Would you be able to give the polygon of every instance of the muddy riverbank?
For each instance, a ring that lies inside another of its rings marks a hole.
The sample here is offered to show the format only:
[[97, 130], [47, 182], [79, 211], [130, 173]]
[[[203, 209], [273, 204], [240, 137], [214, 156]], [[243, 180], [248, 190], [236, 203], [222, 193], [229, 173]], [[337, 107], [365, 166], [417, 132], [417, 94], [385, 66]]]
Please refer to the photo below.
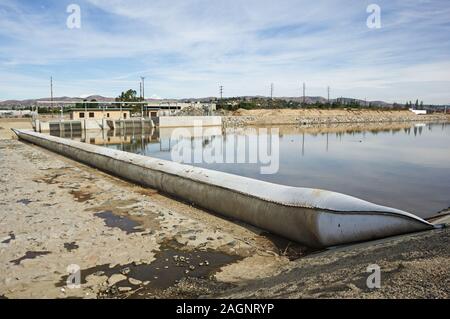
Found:
[[[258, 278], [276, 273], [281, 265], [290, 262], [287, 257], [281, 255], [278, 247], [259, 230], [224, 219], [181, 202], [166, 197], [153, 190], [141, 188], [31, 145], [12, 139], [2, 139], [0, 143], [0, 175], [2, 196], [0, 203], [0, 294], [7, 298], [77, 298], [126, 297], [146, 298], [165, 297], [193, 297], [221, 291], [242, 275], [234, 271], [229, 271], [218, 281], [214, 275], [238, 261], [246, 263], [255, 271], [251, 274], [245, 273], [245, 277]], [[77, 265], [81, 270], [81, 288], [71, 290], [65, 286], [69, 265]]]

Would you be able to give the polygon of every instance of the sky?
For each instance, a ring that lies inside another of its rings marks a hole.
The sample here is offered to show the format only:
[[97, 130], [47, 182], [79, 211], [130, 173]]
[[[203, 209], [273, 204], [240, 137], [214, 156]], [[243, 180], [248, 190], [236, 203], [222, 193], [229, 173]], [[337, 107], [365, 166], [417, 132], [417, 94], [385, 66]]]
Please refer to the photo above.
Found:
[[[306, 82], [308, 96], [326, 96], [328, 85], [331, 89], [331, 98], [346, 97], [404, 103], [408, 100], [422, 100], [426, 103], [439, 104], [450, 104], [450, 0], [317, 0], [313, 1], [287, 0], [169, 0], [53, 0], [0, 0], [0, 100], [49, 97], [49, 76], [54, 78], [54, 96], [85, 96], [96, 94], [113, 97], [130, 88], [139, 90], [139, 76], [146, 76], [146, 97], [165, 98], [179, 98], [219, 96], [219, 85], [224, 85], [224, 96], [263, 95], [268, 96], [273, 82], [275, 96], [300, 96], [302, 83]], [[367, 19], [373, 13], [366, 10], [371, 3], [380, 7], [380, 28], [368, 28]], [[67, 10], [72, 3], [80, 8], [80, 28], [68, 28], [67, 21], [73, 12]]]

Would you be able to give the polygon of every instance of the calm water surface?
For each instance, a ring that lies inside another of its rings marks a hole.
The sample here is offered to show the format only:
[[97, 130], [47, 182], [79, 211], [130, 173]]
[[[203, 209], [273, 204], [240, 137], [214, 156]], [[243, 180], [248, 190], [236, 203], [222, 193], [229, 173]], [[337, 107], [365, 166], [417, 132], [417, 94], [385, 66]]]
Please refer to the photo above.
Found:
[[[279, 172], [273, 175], [261, 175], [260, 170], [261, 164], [195, 164], [193, 165], [286, 185], [326, 189], [350, 195], [376, 203], [401, 209], [414, 213], [422, 217], [429, 217], [450, 206], [450, 124], [391, 124], [383, 126], [324, 126], [305, 129], [298, 127], [279, 127]], [[87, 135], [74, 133], [66, 135], [66, 137], [115, 149], [171, 160], [171, 151], [181, 139], [172, 137], [172, 129], [162, 129], [149, 132], [128, 130], [125, 132], [91, 133]], [[189, 140], [193, 148], [208, 148], [216, 142], [226, 144], [240, 136], [259, 135], [256, 129], [237, 129], [225, 132], [220, 128], [210, 129], [197, 136], [183, 138]], [[236, 146], [236, 152], [240, 153], [248, 151], [248, 146]]]

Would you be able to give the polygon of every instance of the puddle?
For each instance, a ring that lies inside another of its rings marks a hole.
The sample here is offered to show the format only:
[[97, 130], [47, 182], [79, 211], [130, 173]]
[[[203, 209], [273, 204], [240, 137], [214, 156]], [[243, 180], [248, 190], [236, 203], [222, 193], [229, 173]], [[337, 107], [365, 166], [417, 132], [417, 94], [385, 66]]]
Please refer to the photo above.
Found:
[[[128, 200], [110, 200], [106, 202], [99, 206], [91, 207], [85, 210], [96, 213], [101, 212], [108, 212], [113, 214], [117, 217], [118, 216], [124, 216], [130, 221], [138, 223], [134, 225], [140, 225], [139, 230], [150, 229], [156, 231], [161, 229], [160, 221], [158, 219], [159, 216], [155, 214], [148, 214], [144, 209], [135, 207], [140, 202], [136, 199], [132, 199]], [[136, 232], [137, 228], [133, 229], [133, 231]]]
[[20, 203], [27, 206], [28, 205], [31, 203], [32, 203], [32, 201], [27, 199], [23, 199], [19, 200], [15, 203]]
[[[119, 288], [130, 287], [131, 291], [127, 293], [126, 298], [143, 298], [151, 296], [154, 297], [160, 295], [164, 291], [183, 280], [190, 279], [195, 279], [204, 280], [211, 282], [211, 276], [222, 267], [237, 261], [242, 257], [229, 255], [224, 253], [211, 251], [193, 251], [187, 252], [173, 246], [181, 247], [176, 243], [172, 243], [167, 245], [155, 255], [156, 260], [149, 264], [145, 264], [137, 265], [133, 263], [125, 265], [120, 265], [110, 268], [110, 264], [101, 265], [87, 269], [81, 270], [81, 283], [86, 284], [86, 278], [92, 275], [110, 277], [115, 274], [122, 274], [128, 278], [119, 282], [105, 292], [105, 297], [120, 297]], [[57, 286], [61, 287], [65, 285], [67, 277], [65, 275]], [[128, 281], [129, 277], [139, 282], [133, 284]]]
[[79, 248], [79, 246], [75, 243], [77, 242], [72, 242], [70, 243], [64, 243], [64, 248], [68, 251], [70, 252]]
[[126, 217], [114, 214], [111, 210], [98, 213], [94, 214], [95, 216], [103, 219], [106, 226], [113, 228], [118, 228], [123, 231], [124, 231], [128, 234], [139, 232], [142, 232], [143, 230], [141, 227], [140, 223], [137, 222]]
[[87, 193], [82, 191], [77, 191], [73, 190], [69, 193], [74, 197], [76, 201], [82, 203], [92, 199], [93, 198], [91, 193]]
[[5, 244], [9, 244], [11, 241], [16, 239], [15, 234], [12, 232], [9, 233], [10, 238], [3, 241], [1, 243]]
[[27, 251], [25, 255], [15, 260], [11, 260], [10, 262], [16, 265], [19, 265], [23, 260], [30, 259], [34, 259], [40, 256], [47, 255], [51, 253], [48, 251], [40, 251], [42, 252], [34, 251]]

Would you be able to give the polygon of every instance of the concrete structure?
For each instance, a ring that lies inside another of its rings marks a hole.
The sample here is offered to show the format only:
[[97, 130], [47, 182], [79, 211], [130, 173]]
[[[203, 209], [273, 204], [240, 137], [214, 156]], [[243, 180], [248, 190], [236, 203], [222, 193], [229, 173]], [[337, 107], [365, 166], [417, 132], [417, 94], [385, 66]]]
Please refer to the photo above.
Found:
[[[154, 120], [147, 118], [130, 118], [126, 119], [100, 118], [95, 118], [98, 115], [94, 114], [94, 118], [84, 118], [68, 120], [58, 120], [45, 122], [38, 119], [33, 120], [33, 126], [36, 132], [48, 132], [56, 130], [72, 130], [75, 128], [81, 130], [123, 129], [132, 127], [139, 128], [151, 128], [156, 126], [161, 127], [188, 127], [201, 126], [205, 127], [212, 126], [222, 126], [222, 118], [219, 116], [207, 116], [189, 117], [179, 116], [154, 118]], [[74, 113], [74, 118], [76, 118], [78, 113]], [[115, 116], [118, 116], [116, 112]]]
[[407, 233], [434, 229], [435, 226], [416, 216], [403, 211], [370, 203], [347, 195], [322, 190], [284, 186], [225, 173], [157, 159], [140, 155], [128, 153], [28, 131], [14, 130], [19, 138], [38, 145], [76, 160], [142, 185], [154, 188], [228, 217], [242, 221], [312, 247], [324, 247], [375, 239]]
[[106, 121], [108, 128], [113, 130], [120, 129], [129, 129], [134, 128], [138, 129], [143, 128], [152, 128], [156, 125], [154, 123], [151, 119], [145, 118], [131, 118], [129, 119], [123, 119], [109, 120], [109, 119]]
[[98, 108], [92, 109], [86, 108], [88, 109], [74, 109], [70, 110], [70, 119], [73, 120], [85, 120], [83, 119], [100, 120], [106, 118], [110, 120], [129, 119], [131, 115], [131, 109], [109, 108], [102, 109]]
[[144, 106], [144, 117], [148, 117], [167, 116], [175, 115], [179, 112], [187, 108], [202, 109], [211, 112], [216, 110], [216, 103], [188, 102], [152, 102], [148, 103]]
[[33, 126], [36, 132], [49, 132], [57, 130], [59, 131], [70, 130], [70, 131], [77, 130], [98, 130], [109, 129], [106, 119], [101, 119], [67, 120], [63, 120], [49, 121], [45, 122], [38, 119], [33, 120]]
[[179, 127], [208, 126], [222, 126], [222, 117], [218, 116], [172, 116], [168, 117], [166, 116], [161, 118], [160, 116], [158, 126], [163, 128], [164, 127]]

